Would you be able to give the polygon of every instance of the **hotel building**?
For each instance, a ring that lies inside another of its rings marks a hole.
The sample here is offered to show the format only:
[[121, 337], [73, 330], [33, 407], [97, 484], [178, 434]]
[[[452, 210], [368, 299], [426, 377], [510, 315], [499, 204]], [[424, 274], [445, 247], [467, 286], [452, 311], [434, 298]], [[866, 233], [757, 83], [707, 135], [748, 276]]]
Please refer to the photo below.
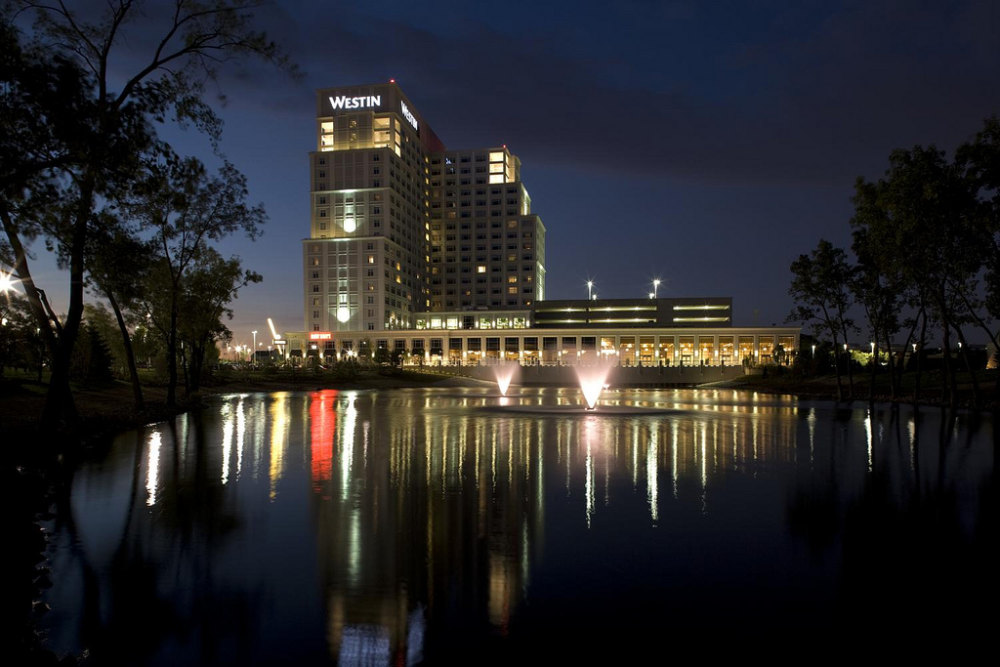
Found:
[[504, 145], [468, 150], [447, 150], [415, 106], [394, 82], [382, 84], [322, 89], [317, 93], [316, 148], [310, 154], [311, 235], [304, 242], [305, 331], [347, 332], [413, 329], [424, 312], [525, 309], [544, 297], [544, 224], [531, 211], [531, 200], [520, 178], [520, 161]]
[[531, 210], [531, 200], [521, 178], [521, 161], [504, 145], [465, 150], [448, 150], [412, 102], [395, 83], [321, 89], [316, 96], [316, 147], [310, 154], [310, 234], [303, 242], [304, 276], [304, 332], [286, 334], [287, 354], [340, 358], [363, 354], [401, 355], [410, 363], [477, 364], [506, 358], [528, 364], [559, 364], [614, 354], [623, 366], [725, 366], [772, 359], [776, 350], [792, 353], [798, 349], [800, 328], [734, 328], [730, 298], [688, 298], [546, 301], [545, 226]]

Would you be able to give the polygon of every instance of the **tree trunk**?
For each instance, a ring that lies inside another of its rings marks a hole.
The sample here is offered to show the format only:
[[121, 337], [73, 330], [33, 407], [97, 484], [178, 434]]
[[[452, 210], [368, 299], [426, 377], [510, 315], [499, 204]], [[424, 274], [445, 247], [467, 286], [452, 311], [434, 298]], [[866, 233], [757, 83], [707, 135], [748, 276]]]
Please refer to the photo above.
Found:
[[833, 341], [834, 361], [837, 386], [837, 396], [836, 400], [839, 402], [843, 400], [843, 393], [840, 356], [840, 346], [839, 346], [836, 334], [832, 334]]
[[[890, 398], [894, 401], [898, 398], [899, 390], [897, 375], [895, 370], [897, 363], [893, 353], [890, 337], [887, 333], [883, 341], [887, 352], [888, 368], [890, 387]], [[905, 351], [906, 347], [904, 346], [904, 353], [903, 358], [905, 358]], [[898, 362], [902, 364], [902, 358]]]
[[191, 390], [192, 394], [200, 390], [204, 356], [205, 352], [205, 346], [201, 344], [196, 345], [192, 344], [191, 348], [190, 369], [189, 373]]
[[190, 397], [191, 390], [188, 369], [187, 348], [182, 340], [180, 348], [180, 365], [182, 373], [184, 386], [184, 393], [186, 398]]
[[973, 399], [973, 406], [978, 409], [981, 404], [981, 398], [979, 384], [970, 360], [968, 352], [968, 345], [960, 328], [956, 328], [956, 332], [959, 339], [960, 348], [959, 353], [970, 376], [970, 382], [972, 387]]
[[955, 385], [954, 370], [951, 363], [950, 344], [950, 326], [947, 322], [943, 322], [942, 326], [943, 364], [945, 373], [944, 382], [942, 388], [942, 395], [943, 403], [947, 405], [951, 408], [955, 408], [955, 395], [957, 388]]
[[918, 404], [920, 389], [920, 383], [922, 378], [923, 362], [926, 339], [927, 317], [924, 311], [922, 315], [920, 336], [918, 346], [919, 351], [916, 363], [916, 374], [914, 387], [913, 400], [914, 405]]
[[872, 357], [870, 361], [871, 368], [869, 392], [869, 401], [870, 403], [874, 402], [875, 398], [876, 376], [877, 372], [879, 348], [878, 343], [872, 348]]
[[170, 322], [167, 334], [167, 344], [166, 357], [168, 373], [168, 381], [166, 402], [168, 406], [173, 407], [176, 405], [177, 370], [176, 368], [177, 358], [176, 322], [177, 318], [176, 309], [172, 307], [170, 315]]
[[140, 412], [144, 410], [144, 399], [136, 365], [133, 348], [131, 344], [131, 339], [120, 309], [113, 295], [110, 290], [105, 293], [116, 317], [122, 337], [134, 396], [134, 406], [136, 411]]
[[60, 328], [55, 354], [52, 359], [52, 369], [48, 393], [42, 419], [43, 428], [51, 431], [74, 426], [78, 419], [69, 382], [69, 373], [72, 354], [78, 335], [83, 313], [84, 271], [84, 252], [87, 226], [92, 208], [92, 190], [86, 182], [82, 186], [71, 240], [69, 257], [70, 285], [69, 306], [65, 321]]
[[[845, 349], [844, 354], [847, 366], [848, 382], [848, 400], [853, 400], [853, 369], [852, 356], [849, 350]], [[847, 345], [848, 337], [846, 329], [844, 332], [844, 337], [845, 345]]]
[[[985, 332], [990, 342], [994, 348], [994, 354], [999, 364], [1000, 362], [1000, 337], [991, 329], [989, 325], [976, 311], [965, 294], [964, 290], [959, 290], [967, 312], [971, 315], [975, 323], [981, 330]], [[993, 400], [996, 401], [998, 396], [1000, 396], [1000, 372], [996, 377]]]

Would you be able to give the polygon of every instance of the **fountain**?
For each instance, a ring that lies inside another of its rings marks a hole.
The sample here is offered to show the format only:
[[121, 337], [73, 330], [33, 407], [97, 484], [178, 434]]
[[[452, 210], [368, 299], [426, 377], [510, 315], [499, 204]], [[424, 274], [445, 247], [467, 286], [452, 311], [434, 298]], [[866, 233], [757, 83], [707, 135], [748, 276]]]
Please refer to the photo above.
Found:
[[505, 360], [502, 360], [492, 368], [495, 380], [502, 396], [506, 397], [507, 391], [515, 373], [519, 368], [519, 363]]
[[593, 364], [576, 366], [574, 371], [584, 402], [575, 405], [563, 403], [552, 405], [532, 398], [530, 393], [511, 399], [506, 396], [507, 391], [513, 377], [519, 368], [517, 362], [501, 362], [492, 367], [493, 376], [501, 392], [499, 403], [486, 406], [482, 409], [545, 415], [590, 415], [605, 416], [675, 414], [681, 411], [674, 409], [633, 405], [598, 405], [602, 391], [607, 387], [607, 383], [616, 364], [612, 361], [602, 359]]
[[607, 378], [612, 368], [612, 364], [606, 361], [602, 361], [595, 365], [578, 365], [575, 369], [578, 381], [586, 403], [586, 410], [591, 411], [596, 410], [598, 400], [602, 391], [606, 385]]

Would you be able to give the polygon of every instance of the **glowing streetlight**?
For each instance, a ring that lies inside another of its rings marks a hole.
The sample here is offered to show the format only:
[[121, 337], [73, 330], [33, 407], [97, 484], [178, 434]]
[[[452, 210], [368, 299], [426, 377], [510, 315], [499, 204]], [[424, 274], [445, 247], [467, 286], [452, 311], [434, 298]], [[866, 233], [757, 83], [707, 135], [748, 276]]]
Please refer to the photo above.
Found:
[[252, 366], [255, 366], [256, 358], [256, 354], [257, 344], [256, 340], [257, 330], [253, 330], [252, 332], [254, 344], [253, 345], [253, 357], [251, 362]]
[[654, 289], [652, 296], [653, 299], [656, 299], [657, 297], [658, 286], [660, 285], [661, 281], [659, 278], [655, 278], [652, 282]]
[[11, 274], [5, 271], [0, 270], [0, 293], [8, 293], [13, 290], [14, 280]]
[[588, 290], [588, 301], [593, 300], [592, 290], [593, 286], [593, 281], [589, 279], [586, 283]]
[[651, 299], [655, 299], [655, 293], [653, 292], [649, 292], [648, 294], [648, 298]]

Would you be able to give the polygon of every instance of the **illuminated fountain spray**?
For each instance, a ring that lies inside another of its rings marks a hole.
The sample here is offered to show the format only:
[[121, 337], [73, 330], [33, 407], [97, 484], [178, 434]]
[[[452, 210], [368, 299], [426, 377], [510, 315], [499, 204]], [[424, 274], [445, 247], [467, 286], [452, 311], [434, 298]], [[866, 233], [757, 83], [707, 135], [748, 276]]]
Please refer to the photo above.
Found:
[[519, 367], [519, 363], [503, 360], [493, 367], [494, 377], [502, 396], [506, 396], [507, 391], [515, 373]]
[[575, 369], [579, 384], [585, 400], [587, 410], [595, 410], [599, 398], [613, 365], [606, 361], [602, 361], [595, 365], [578, 365]]

